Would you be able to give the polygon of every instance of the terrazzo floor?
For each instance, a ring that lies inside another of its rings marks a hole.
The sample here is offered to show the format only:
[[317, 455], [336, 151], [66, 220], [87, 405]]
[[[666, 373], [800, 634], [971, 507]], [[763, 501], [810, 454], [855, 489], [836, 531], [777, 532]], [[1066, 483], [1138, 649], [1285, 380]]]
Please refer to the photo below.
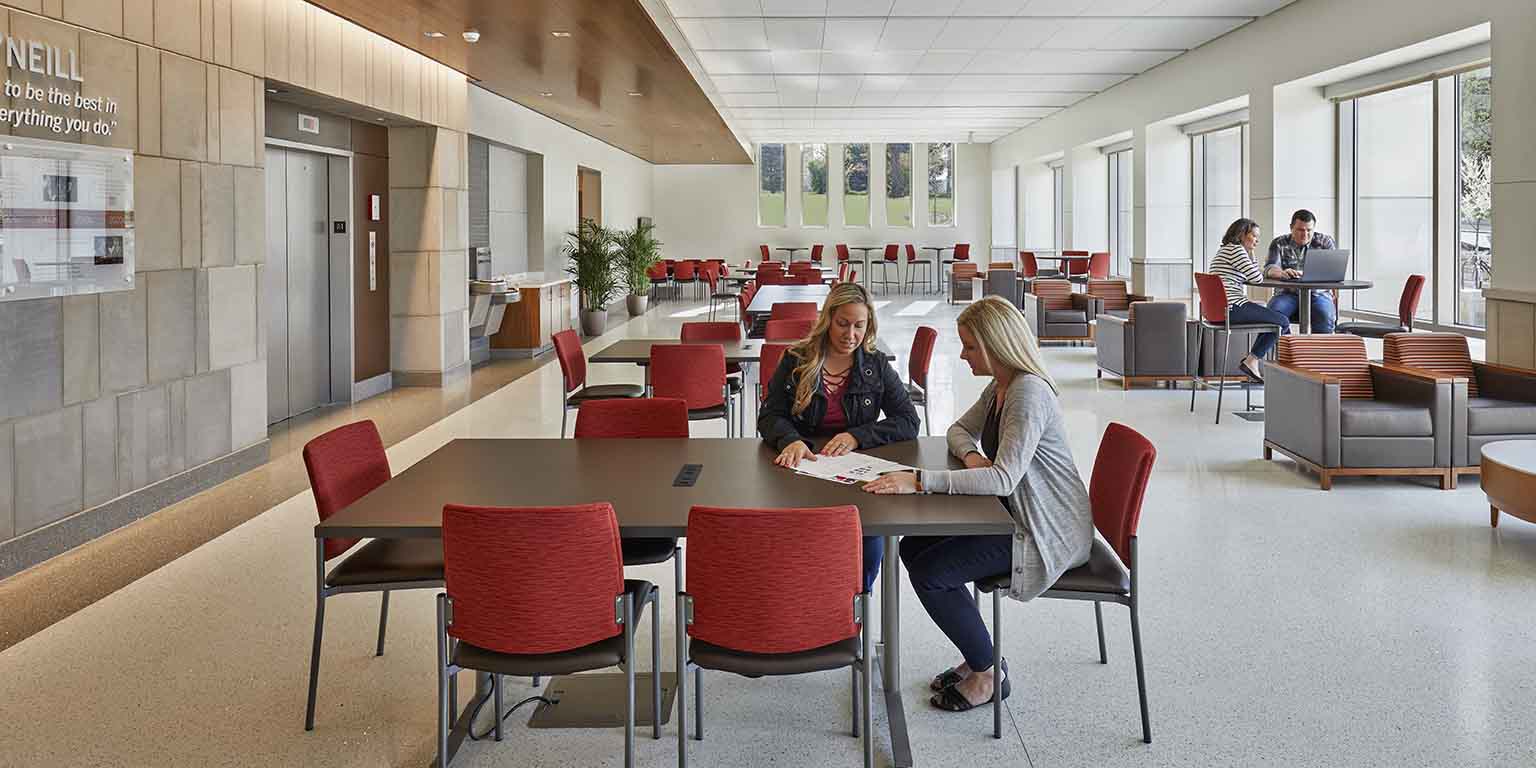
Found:
[[[903, 688], [915, 759], [920, 766], [1536, 766], [1536, 737], [1527, 724], [1536, 693], [1536, 598], [1536, 527], [1511, 519], [1490, 530], [1484, 498], [1470, 476], [1454, 491], [1439, 491], [1427, 480], [1341, 478], [1328, 493], [1288, 461], [1260, 459], [1261, 424], [1228, 417], [1213, 425], [1214, 394], [1200, 394], [1198, 413], [1189, 414], [1189, 393], [1096, 380], [1093, 348], [1054, 347], [1044, 353], [1061, 386], [1075, 457], [1087, 477], [1100, 433], [1113, 420], [1146, 433], [1160, 451], [1141, 521], [1142, 617], [1154, 744], [1141, 744], [1128, 619], [1119, 606], [1104, 607], [1110, 664], [1098, 665], [1091, 609], [1084, 603], [1005, 603], [1005, 650], [1014, 677], [1002, 741], [991, 740], [988, 710], [955, 716], [927, 708], [926, 678], [956, 661], [956, 654], [907, 590], [903, 600]], [[434, 698], [432, 590], [399, 593], [392, 604], [387, 653], [372, 656], [378, 596], [342, 596], [328, 602], [317, 729], [306, 734], [302, 723], [312, 609], [312, 497], [306, 490], [0, 653], [0, 766], [427, 766], [433, 757]], [[707, 739], [689, 745], [696, 766], [858, 765], [860, 742], [848, 736], [848, 674], [835, 672], [793, 678], [752, 680], [716, 673], [706, 678]], [[455, 437], [551, 437], [558, 433], [560, 370], [552, 362], [464, 406], [388, 449], [396, 473]], [[931, 297], [881, 296], [880, 332], [903, 356], [919, 323], [941, 330], [932, 370], [934, 430], [939, 433], [982, 387], [958, 358], [953, 307]], [[622, 730], [531, 730], [521, 712], [510, 719], [506, 741], [467, 744], [453, 766], [622, 766]], [[589, 355], [616, 338], [675, 334], [679, 323], [706, 314], [702, 305], [668, 303], [588, 344]], [[674, 765], [676, 732], [669, 724], [661, 741], [640, 738], [636, 766]], [[593, 381], [640, 381], [631, 366], [591, 366]], [[672, 592], [671, 564], [630, 570]], [[664, 664], [671, 665], [671, 599], [663, 611]], [[717, 422], [695, 424], [695, 435], [724, 436]], [[526, 680], [511, 680], [510, 700], [532, 690]], [[640, 627], [641, 658], [648, 658], [649, 627]], [[888, 764], [888, 745], [880, 741], [875, 762]]]

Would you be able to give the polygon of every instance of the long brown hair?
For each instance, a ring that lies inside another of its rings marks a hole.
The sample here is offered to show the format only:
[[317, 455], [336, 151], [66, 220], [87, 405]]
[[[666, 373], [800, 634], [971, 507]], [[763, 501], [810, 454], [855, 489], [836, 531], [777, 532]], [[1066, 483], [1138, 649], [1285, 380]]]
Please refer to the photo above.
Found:
[[809, 335], [786, 350], [800, 362], [793, 370], [798, 382], [791, 410], [797, 417], [807, 408], [820, 383], [822, 369], [827, 355], [828, 337], [834, 316], [841, 307], [854, 304], [862, 304], [867, 308], [868, 322], [862, 346], [867, 353], [873, 353], [876, 348], [877, 324], [876, 311], [867, 291], [857, 283], [845, 282], [836, 285], [832, 288]]

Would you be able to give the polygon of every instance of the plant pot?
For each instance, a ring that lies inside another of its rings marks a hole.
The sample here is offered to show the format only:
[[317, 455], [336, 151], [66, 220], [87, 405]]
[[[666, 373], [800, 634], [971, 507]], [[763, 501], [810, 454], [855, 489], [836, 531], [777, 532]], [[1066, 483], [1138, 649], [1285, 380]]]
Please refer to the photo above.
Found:
[[635, 317], [645, 314], [648, 303], [648, 294], [635, 294], [627, 297], [626, 302], [628, 312], [631, 317]]
[[588, 309], [581, 310], [581, 322], [584, 335], [591, 337], [599, 336], [606, 332], [607, 308]]

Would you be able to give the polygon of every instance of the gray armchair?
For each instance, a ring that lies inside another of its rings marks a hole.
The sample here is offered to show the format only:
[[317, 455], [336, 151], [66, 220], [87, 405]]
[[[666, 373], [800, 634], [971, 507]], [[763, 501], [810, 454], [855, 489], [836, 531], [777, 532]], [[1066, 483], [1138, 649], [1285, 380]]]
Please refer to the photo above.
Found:
[[1385, 336], [1384, 361], [1389, 365], [1421, 370], [1431, 375], [1452, 377], [1453, 387], [1451, 468], [1453, 488], [1457, 472], [1479, 472], [1482, 445], [1490, 442], [1514, 439], [1536, 439], [1536, 370], [1471, 361], [1465, 336], [1451, 333], [1393, 333]]
[[1277, 450], [1318, 475], [1321, 490], [1330, 490], [1334, 476], [1385, 475], [1417, 475], [1438, 477], [1441, 489], [1451, 489], [1452, 377], [1435, 376], [1420, 370], [1369, 363], [1362, 338], [1345, 335], [1282, 336], [1277, 362], [1265, 366], [1265, 389], [1267, 401], [1263, 455], [1268, 461]]
[[1040, 341], [1051, 341], [1084, 342], [1092, 339], [1089, 313], [1087, 309], [1074, 306], [1071, 285], [1067, 280], [1048, 280], [1036, 279], [1031, 282], [1031, 292], [1024, 295], [1023, 314]]
[[949, 303], [953, 304], [957, 301], [972, 301], [981, 297], [983, 289], [983, 280], [979, 277], [976, 264], [967, 262], [955, 262], [952, 267], [950, 275]]
[[995, 264], [990, 266], [983, 280], [983, 295], [997, 295], [1022, 309], [1024, 284], [1018, 272], [1013, 269], [1011, 264], [1005, 263], [1000, 266]]
[[1187, 321], [1187, 306], [1182, 302], [1162, 302], [1148, 301], [1132, 304], [1125, 314], [1107, 313], [1097, 315], [1094, 335], [1099, 379], [1107, 372], [1120, 378], [1124, 389], [1130, 389], [1133, 382], [1163, 382], [1192, 381], [1194, 377], [1198, 344], [1198, 324]]

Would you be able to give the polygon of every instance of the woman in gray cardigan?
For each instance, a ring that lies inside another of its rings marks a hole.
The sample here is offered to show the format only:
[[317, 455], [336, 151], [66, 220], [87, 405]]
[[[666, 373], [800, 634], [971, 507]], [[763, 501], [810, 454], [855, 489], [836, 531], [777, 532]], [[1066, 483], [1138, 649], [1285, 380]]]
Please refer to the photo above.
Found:
[[[966, 469], [895, 473], [867, 483], [864, 490], [875, 493], [943, 493], [999, 496], [1015, 522], [1012, 536], [904, 537], [899, 555], [926, 611], [962, 653], [965, 662], [935, 677], [931, 704], [943, 710], [964, 711], [990, 701], [994, 690], [993, 646], [966, 584], [1003, 573], [1011, 574], [1010, 597], [1026, 602], [1049, 588], [1062, 573], [1087, 561], [1094, 534], [1089, 496], [1072, 457], [1054, 383], [1043, 366], [1034, 336], [1018, 308], [1000, 297], [990, 296], [965, 308], [957, 319], [963, 357], [975, 375], [993, 377], [978, 401], [947, 431], [950, 452], [965, 463]], [[1001, 695], [1006, 698], [1010, 691], [1005, 660], [1002, 666]]]

